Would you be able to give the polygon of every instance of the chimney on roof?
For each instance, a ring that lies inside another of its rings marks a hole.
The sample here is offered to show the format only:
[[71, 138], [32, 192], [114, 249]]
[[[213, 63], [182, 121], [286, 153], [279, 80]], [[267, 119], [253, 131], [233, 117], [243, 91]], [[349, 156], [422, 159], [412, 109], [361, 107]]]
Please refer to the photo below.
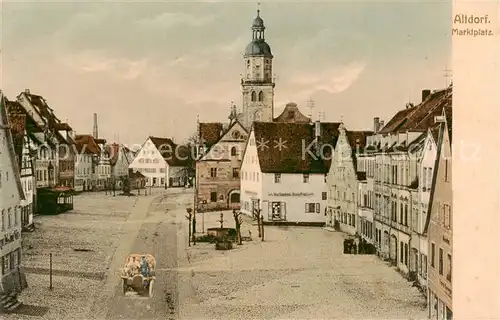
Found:
[[29, 95], [30, 93], [30, 89], [25, 89], [25, 93]]
[[98, 130], [97, 117], [97, 113], [94, 113], [93, 116], [93, 137], [96, 139], [98, 139]]
[[320, 122], [321, 121], [317, 120], [315, 122], [315, 137], [318, 139], [321, 135], [321, 129]]
[[380, 118], [378, 117], [374, 117], [374, 132], [375, 134], [379, 132], [380, 126]]
[[425, 101], [428, 96], [430, 96], [431, 92], [431, 90], [427, 89], [423, 90], [422, 91], [422, 102]]
[[379, 130], [383, 129], [384, 125], [384, 120], [380, 120], [379, 125]]
[[360, 140], [358, 137], [355, 142], [355, 148], [356, 148], [355, 152], [357, 155], [360, 151]]

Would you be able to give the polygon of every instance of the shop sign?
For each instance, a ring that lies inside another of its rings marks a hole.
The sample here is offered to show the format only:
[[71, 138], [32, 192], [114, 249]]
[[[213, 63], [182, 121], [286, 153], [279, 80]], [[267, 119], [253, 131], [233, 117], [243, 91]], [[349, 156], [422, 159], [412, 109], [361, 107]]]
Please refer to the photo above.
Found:
[[270, 197], [307, 197], [312, 196], [315, 194], [311, 192], [297, 192], [299, 193], [293, 192], [272, 192], [267, 194]]
[[247, 194], [253, 195], [257, 195], [257, 192], [245, 190], [244, 193]]

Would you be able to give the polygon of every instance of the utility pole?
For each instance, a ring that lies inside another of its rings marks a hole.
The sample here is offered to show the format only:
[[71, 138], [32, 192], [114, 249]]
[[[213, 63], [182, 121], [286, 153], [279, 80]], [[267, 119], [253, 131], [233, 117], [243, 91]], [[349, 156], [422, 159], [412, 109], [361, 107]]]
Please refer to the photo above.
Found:
[[313, 109], [315, 108], [315, 104], [313, 100], [311, 99], [310, 98], [307, 102], [307, 107], [308, 107], [310, 111], [309, 112], [309, 117], [311, 122], [313, 122]]

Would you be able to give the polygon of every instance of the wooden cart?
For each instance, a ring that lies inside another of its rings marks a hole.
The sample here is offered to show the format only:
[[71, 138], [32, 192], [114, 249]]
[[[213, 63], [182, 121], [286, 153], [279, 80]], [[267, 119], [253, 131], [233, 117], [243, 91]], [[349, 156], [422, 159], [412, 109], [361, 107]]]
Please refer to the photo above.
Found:
[[122, 286], [124, 295], [129, 291], [134, 291], [140, 295], [144, 295], [150, 297], [152, 296], [152, 290], [155, 279], [155, 275], [156, 259], [150, 254], [145, 254], [136, 253], [128, 255], [125, 261], [125, 265], [121, 272]]

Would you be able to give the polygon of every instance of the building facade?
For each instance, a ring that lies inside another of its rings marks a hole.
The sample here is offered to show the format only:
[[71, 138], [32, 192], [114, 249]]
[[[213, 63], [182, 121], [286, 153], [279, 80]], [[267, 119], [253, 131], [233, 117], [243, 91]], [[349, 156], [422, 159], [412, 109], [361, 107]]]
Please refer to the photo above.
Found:
[[247, 131], [249, 131], [253, 121], [273, 122], [274, 91], [275, 83], [273, 77], [273, 57], [270, 46], [265, 39], [265, 27], [263, 19], [260, 16], [260, 12], [258, 9], [257, 15], [252, 24], [252, 39], [245, 49], [244, 57], [245, 69], [241, 80], [242, 94], [242, 113], [239, 118], [239, 120]]
[[[196, 196], [198, 203], [197, 211], [207, 211], [225, 209], [237, 209], [240, 205], [240, 169], [243, 152], [248, 133], [241, 123], [236, 120], [234, 120], [227, 129], [221, 131], [219, 139], [209, 147], [205, 144], [199, 158], [196, 162]], [[211, 135], [210, 132], [214, 126], [200, 126], [200, 131], [199, 135], [203, 141]]]
[[121, 144], [114, 143], [105, 147], [110, 157], [111, 172], [112, 178], [115, 184], [115, 188], [121, 189], [123, 185], [124, 180], [128, 178], [128, 172], [129, 172], [128, 168], [130, 164], [126, 153], [127, 149]]
[[[21, 231], [22, 227], [21, 218], [21, 201], [25, 200], [20, 177], [20, 172], [14, 148], [14, 143], [3, 94], [0, 91], [0, 206], [1, 218], [0, 241], [0, 256], [2, 265], [1, 272], [0, 293], [3, 294], [22, 290], [23, 286], [21, 280], [23, 276], [21, 268]], [[0, 312], [2, 307], [0, 304]]]
[[421, 136], [421, 148], [417, 149], [410, 153], [410, 173], [415, 182], [412, 191], [412, 220], [411, 227], [412, 231], [411, 246], [411, 258], [410, 271], [424, 294], [427, 294], [427, 278], [428, 242], [427, 235], [424, 231], [427, 218], [429, 214], [428, 210], [430, 195], [432, 188], [432, 180], [437, 154], [437, 146], [438, 128], [434, 127]]
[[[329, 193], [326, 223], [326, 227], [335, 227], [335, 221], [337, 221], [341, 230], [352, 235], [361, 232], [361, 216], [358, 215], [358, 183], [366, 180], [366, 173], [358, 172], [358, 167], [357, 154], [362, 153], [366, 142], [366, 137], [374, 133], [370, 131], [347, 131], [342, 123], [339, 127], [339, 136], [334, 149], [332, 160], [327, 180], [328, 184], [328, 195]], [[363, 225], [368, 224], [363, 219]]]
[[[434, 116], [441, 114], [443, 108], [451, 110], [452, 85], [447, 89], [431, 91], [427, 90], [422, 90], [422, 101], [419, 105], [407, 104], [406, 108], [397, 112], [382, 129], [376, 117], [375, 134], [367, 138], [367, 146], [364, 154], [359, 156], [359, 160], [366, 163], [365, 168], [367, 179], [366, 187], [360, 186], [368, 198], [371, 191], [373, 197], [374, 235], [373, 239], [379, 256], [384, 259], [389, 260], [405, 275], [425, 288], [425, 261], [426, 257], [425, 242], [425, 235], [415, 223], [427, 216], [425, 208], [426, 196], [423, 190], [422, 179], [425, 174], [425, 182], [432, 173], [432, 152], [429, 152], [429, 138], [435, 129]], [[361, 210], [358, 205], [358, 212], [370, 211], [365, 209]], [[427, 192], [430, 187], [426, 181], [425, 186]], [[373, 170], [373, 179], [371, 175]]]
[[313, 123], [254, 122], [244, 153], [241, 169], [241, 211], [250, 216], [255, 216], [259, 211], [264, 217], [264, 221], [276, 223], [288, 223], [319, 224], [324, 225], [327, 199], [327, 191], [326, 176], [330, 167], [330, 162], [334, 144], [339, 135], [338, 131], [339, 123]]
[[39, 188], [46, 187], [62, 186], [73, 187], [74, 181], [74, 162], [75, 150], [72, 129], [68, 124], [58, 119], [53, 110], [42, 96], [31, 93], [29, 89], [27, 89], [16, 97], [19, 104], [29, 116], [30, 120], [35, 124], [33, 134], [37, 140], [41, 143], [36, 157], [41, 161], [36, 163], [37, 171], [37, 185]]
[[429, 246], [428, 250], [429, 256], [428, 279], [428, 297], [429, 319], [452, 319], [452, 265], [453, 235], [452, 231], [453, 221], [452, 190], [452, 144], [451, 126], [452, 120], [451, 113], [444, 109], [442, 116], [436, 117], [437, 122], [441, 124], [438, 142], [439, 149], [437, 155], [436, 167], [434, 171], [432, 183], [434, 187], [431, 191], [431, 204], [429, 210], [431, 213], [426, 222], [426, 228]]
[[97, 177], [96, 175], [97, 167], [101, 151], [99, 146], [92, 135], [89, 134], [85, 135], [75, 135], [75, 145], [77, 153], [75, 160], [75, 180], [74, 187], [76, 191], [90, 191], [97, 188]]
[[134, 172], [138, 171], [148, 178], [148, 187], [176, 187], [184, 186], [188, 178], [189, 173], [188, 166], [192, 159], [190, 147], [178, 145], [168, 138], [162, 138], [150, 136], [145, 141], [132, 162], [128, 167]]
[[36, 187], [36, 183], [34, 175], [34, 166], [36, 151], [36, 144], [27, 132], [27, 117], [22, 108], [16, 101], [9, 101], [5, 98], [5, 102], [10, 123], [16, 157], [17, 164], [20, 171], [20, 177], [25, 197], [20, 203], [21, 217], [21, 224], [24, 231], [30, 230], [33, 224], [34, 202]]

